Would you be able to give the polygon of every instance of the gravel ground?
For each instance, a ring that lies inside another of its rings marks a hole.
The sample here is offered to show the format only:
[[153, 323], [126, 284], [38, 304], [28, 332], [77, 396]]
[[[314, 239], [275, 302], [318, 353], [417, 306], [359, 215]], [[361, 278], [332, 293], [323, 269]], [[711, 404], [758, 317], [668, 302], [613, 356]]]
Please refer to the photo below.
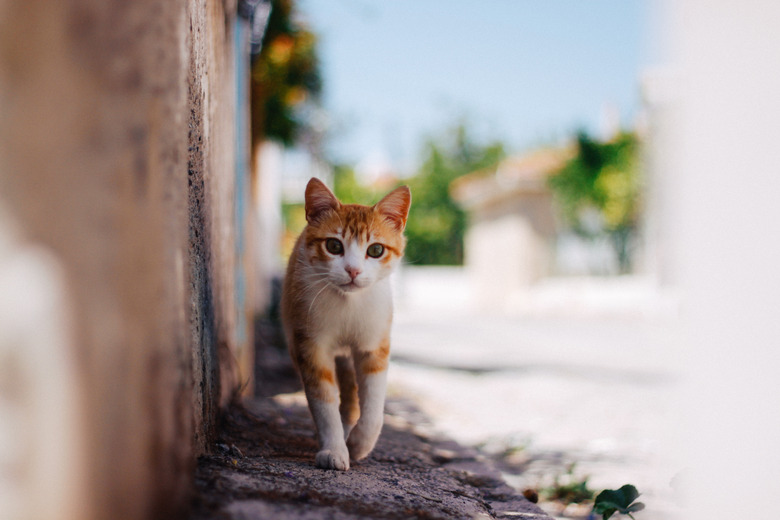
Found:
[[471, 519], [520, 518], [544, 520], [547, 516], [540, 509], [513, 490], [476, 453], [453, 442], [431, 437], [426, 433], [424, 417], [410, 403], [398, 400], [388, 402], [387, 420], [376, 449], [366, 460], [356, 463], [346, 472], [322, 470], [314, 466], [315, 440], [312, 434], [313, 424], [301, 393], [255, 399], [233, 407], [223, 417], [220, 440], [213, 455], [200, 457], [196, 473], [196, 489], [191, 520], [292, 519], [322, 520], [383, 519]]
[[473, 448], [465, 447], [436, 431], [429, 419], [407, 395], [395, 393], [386, 402], [384, 427], [376, 448], [365, 460], [353, 463], [347, 472], [323, 470], [313, 466], [317, 447], [313, 424], [298, 380], [286, 351], [279, 347], [279, 332], [272, 322], [258, 322], [258, 339], [256, 398], [232, 406], [221, 418], [220, 437], [212, 453], [198, 459], [191, 520], [294, 519], [448, 519], [486, 519], [499, 518], [550, 519], [543, 511], [506, 483], [490, 459]]

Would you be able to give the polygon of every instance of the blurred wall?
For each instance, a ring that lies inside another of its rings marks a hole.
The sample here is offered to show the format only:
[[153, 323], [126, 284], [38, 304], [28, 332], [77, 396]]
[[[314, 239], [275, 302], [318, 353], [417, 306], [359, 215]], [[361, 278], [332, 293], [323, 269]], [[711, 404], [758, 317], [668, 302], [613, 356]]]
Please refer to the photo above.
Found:
[[561, 168], [570, 155], [568, 149], [540, 149], [530, 153], [505, 159], [494, 169], [477, 171], [461, 177], [451, 184], [452, 195], [468, 213], [469, 220], [465, 238], [465, 264], [470, 274], [476, 303], [483, 309], [499, 310], [527, 306], [530, 302], [532, 286], [551, 274], [554, 257], [553, 246], [557, 233], [552, 195], [547, 185], [548, 177]]
[[669, 262], [668, 281], [679, 288], [682, 325], [680, 348], [685, 358], [680, 435], [681, 467], [685, 467], [686, 519], [753, 518], [772, 516], [780, 487], [780, 318], [780, 129], [780, 4], [772, 0], [745, 2], [677, 0], [667, 3], [666, 30], [671, 41], [674, 95], [664, 122], [664, 146], [657, 149], [659, 163], [672, 169], [660, 179], [669, 237], [665, 261]]
[[249, 377], [251, 337], [238, 307], [248, 300], [236, 274], [248, 263], [237, 254], [237, 205], [248, 197], [236, 167], [236, 107], [235, 2], [219, 0], [168, 2], [161, 0], [63, 0], [56, 2], [9, 0], [0, 3], [0, 351], [0, 517], [41, 519], [172, 518], [186, 507], [194, 459], [214, 441], [217, 411]]
[[495, 199], [486, 204], [470, 208], [470, 222], [465, 238], [466, 264], [471, 274], [475, 289], [475, 294], [480, 308], [493, 309], [504, 309], [508, 302], [521, 303], [528, 295], [529, 288], [545, 276], [549, 275], [552, 261], [551, 247], [555, 232], [552, 201], [550, 192], [541, 188], [513, 192], [502, 199]]

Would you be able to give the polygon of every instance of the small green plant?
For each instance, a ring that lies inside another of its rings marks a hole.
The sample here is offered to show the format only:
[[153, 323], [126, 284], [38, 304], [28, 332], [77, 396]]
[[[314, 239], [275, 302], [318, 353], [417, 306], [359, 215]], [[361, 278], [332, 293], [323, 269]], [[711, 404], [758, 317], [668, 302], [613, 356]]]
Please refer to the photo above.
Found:
[[641, 502], [634, 502], [639, 495], [639, 493], [633, 485], [627, 484], [616, 490], [604, 490], [596, 497], [593, 509], [593, 514], [601, 514], [603, 520], [607, 520], [616, 512], [626, 515], [634, 520], [633, 513], [644, 509], [645, 505]]
[[551, 487], [541, 490], [546, 501], [558, 502], [565, 506], [572, 504], [580, 504], [592, 500], [595, 493], [588, 486], [588, 481], [589, 477], [575, 478], [574, 474], [575, 464], [571, 464], [563, 476], [559, 475], [555, 477], [555, 481]]

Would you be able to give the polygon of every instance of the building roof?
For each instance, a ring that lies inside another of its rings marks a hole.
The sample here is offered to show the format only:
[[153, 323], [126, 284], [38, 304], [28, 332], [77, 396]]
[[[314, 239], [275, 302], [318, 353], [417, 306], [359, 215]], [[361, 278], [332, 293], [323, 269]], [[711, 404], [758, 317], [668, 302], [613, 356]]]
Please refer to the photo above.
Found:
[[551, 175], [557, 173], [575, 153], [573, 147], [541, 149], [521, 156], [510, 157], [502, 161], [495, 167], [476, 171], [456, 179], [449, 187], [454, 199], [468, 209], [478, 206], [486, 205], [520, 195], [548, 193], [547, 178]]

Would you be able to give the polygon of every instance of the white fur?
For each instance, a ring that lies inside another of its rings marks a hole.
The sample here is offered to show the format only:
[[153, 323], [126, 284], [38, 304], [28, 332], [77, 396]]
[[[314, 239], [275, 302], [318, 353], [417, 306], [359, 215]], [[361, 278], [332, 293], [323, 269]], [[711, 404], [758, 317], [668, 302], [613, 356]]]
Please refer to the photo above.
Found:
[[358, 373], [358, 379], [360, 406], [361, 411], [360, 418], [350, 434], [347, 443], [351, 457], [356, 460], [364, 458], [374, 447], [381, 431], [384, 415], [384, 405], [386, 390], [387, 370], [365, 376]]
[[[328, 267], [329, 279], [331, 283], [340, 288], [344, 292], [352, 292], [372, 286], [376, 282], [387, 277], [391, 272], [396, 262], [395, 260], [386, 265], [378, 259], [366, 256], [367, 247], [375, 242], [375, 237], [371, 236], [367, 242], [355, 240], [344, 241], [340, 231], [331, 237], [342, 241], [344, 248], [344, 255], [331, 255]], [[353, 280], [348, 273], [350, 269], [357, 269], [361, 273], [354, 279], [354, 286], [347, 285]]]
[[[362, 243], [352, 241], [344, 244], [345, 250], [343, 256], [333, 255], [327, 266], [310, 264], [306, 259], [305, 251], [299, 251], [304, 277], [311, 281], [303, 302], [308, 308], [307, 327], [312, 337], [317, 338], [318, 351], [324, 362], [329, 364], [336, 355], [348, 351], [373, 351], [388, 334], [392, 316], [392, 295], [388, 276], [396, 262], [383, 263], [366, 255], [366, 248], [374, 242]], [[310, 409], [317, 426], [321, 449], [315, 460], [319, 467], [344, 470], [349, 468], [349, 454], [354, 459], [362, 459], [373, 449], [382, 427], [387, 373], [383, 371], [367, 376], [357, 373], [360, 407], [360, 418], [350, 433], [343, 427], [338, 408], [338, 399], [329, 398], [327, 402], [309, 396]], [[357, 269], [361, 273], [352, 281], [348, 269]]]
[[344, 440], [344, 435], [339, 414], [338, 405], [334, 406], [332, 402], [327, 402], [309, 397], [309, 406], [317, 426], [320, 445], [320, 449], [315, 458], [315, 462], [318, 467], [329, 469], [349, 470], [349, 453]]
[[[310, 333], [327, 348], [329, 354], [335, 354], [341, 346], [365, 350], [374, 350], [388, 331], [392, 315], [392, 294], [388, 277], [396, 261], [385, 265], [377, 259], [366, 257], [365, 250], [372, 242], [359, 244], [355, 241], [345, 244], [345, 255], [332, 257], [326, 271], [320, 266], [305, 264], [304, 277], [313, 280], [307, 295], [308, 316], [307, 323]], [[362, 271], [354, 280], [356, 287], [342, 287], [352, 281], [346, 267], [354, 267]]]

